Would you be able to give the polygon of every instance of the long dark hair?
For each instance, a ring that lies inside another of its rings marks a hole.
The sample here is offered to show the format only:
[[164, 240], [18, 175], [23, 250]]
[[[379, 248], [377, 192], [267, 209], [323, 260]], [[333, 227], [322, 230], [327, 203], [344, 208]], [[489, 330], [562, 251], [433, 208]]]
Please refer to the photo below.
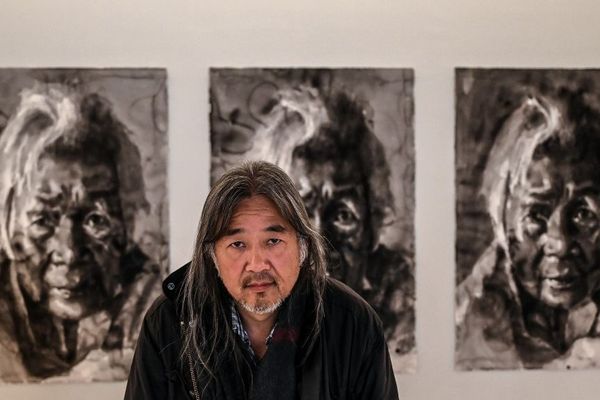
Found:
[[245, 163], [228, 171], [215, 183], [208, 196], [204, 205], [199, 225], [192, 262], [181, 294], [182, 314], [190, 323], [190, 328], [184, 339], [182, 355], [191, 355], [195, 363], [195, 369], [207, 386], [226, 354], [233, 354], [236, 367], [244, 364], [235, 348], [235, 337], [230, 325], [230, 310], [229, 295], [220, 280], [213, 258], [214, 244], [225, 232], [236, 208], [241, 201], [255, 195], [263, 195], [272, 200], [281, 214], [297, 232], [298, 238], [306, 248], [306, 256], [302, 262], [299, 278], [310, 286], [313, 299], [314, 309], [307, 313], [312, 319], [310, 332], [307, 338], [303, 338], [305, 344], [312, 345], [318, 336], [320, 323], [323, 316], [323, 295], [326, 279], [326, 260], [323, 240], [321, 236], [312, 226], [299, 193], [291, 180], [281, 168], [267, 162], [257, 161]]

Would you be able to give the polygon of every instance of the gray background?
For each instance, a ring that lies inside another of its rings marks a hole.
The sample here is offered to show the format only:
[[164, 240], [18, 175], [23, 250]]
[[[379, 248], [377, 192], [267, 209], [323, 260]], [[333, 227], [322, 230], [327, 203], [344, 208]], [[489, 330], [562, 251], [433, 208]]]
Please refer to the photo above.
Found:
[[[169, 76], [169, 173], [171, 265], [179, 265], [190, 258], [198, 216], [209, 187], [208, 67], [290, 66], [367, 67], [409, 67], [415, 70], [416, 217], [417, 310], [418, 372], [397, 378], [402, 400], [419, 399], [503, 400], [508, 399], [597, 399], [599, 390], [598, 371], [546, 372], [541, 371], [501, 372], [453, 372], [454, 325], [453, 312], [455, 253], [454, 144], [454, 67], [600, 67], [600, 26], [597, 22], [600, 6], [596, 0], [506, 0], [500, 3], [477, 0], [320, 0], [256, 0], [250, 1], [196, 0], [182, 1], [143, 0], [121, 1], [43, 0], [3, 0], [0, 15], [0, 60], [3, 67], [167, 67]], [[125, 383], [80, 385], [0, 385], [0, 399], [119, 399], [123, 394]]]

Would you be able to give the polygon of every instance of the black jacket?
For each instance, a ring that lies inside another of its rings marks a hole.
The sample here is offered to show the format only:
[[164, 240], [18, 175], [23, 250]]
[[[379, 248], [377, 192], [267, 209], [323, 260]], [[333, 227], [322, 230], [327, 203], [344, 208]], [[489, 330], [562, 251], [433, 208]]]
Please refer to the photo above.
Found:
[[[333, 279], [328, 279], [324, 296], [324, 315], [318, 340], [310, 350], [305, 362], [300, 368], [298, 382], [299, 399], [306, 400], [362, 399], [375, 400], [398, 400], [398, 393], [385, 339], [383, 334], [381, 321], [370, 306], [347, 286]], [[175, 299], [187, 271], [187, 265], [171, 274], [163, 283], [164, 294], [159, 297], [147, 313], [138, 341], [124, 399], [194, 399], [188, 365], [180, 358], [182, 323], [179, 319]]]

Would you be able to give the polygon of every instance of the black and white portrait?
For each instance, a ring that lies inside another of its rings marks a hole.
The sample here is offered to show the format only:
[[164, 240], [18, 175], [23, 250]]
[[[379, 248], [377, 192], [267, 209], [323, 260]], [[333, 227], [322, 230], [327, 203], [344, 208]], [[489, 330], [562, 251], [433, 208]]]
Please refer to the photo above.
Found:
[[292, 177], [303, 198], [311, 220], [330, 244], [329, 274], [347, 284], [369, 302], [382, 319], [395, 370], [399, 372], [412, 372], [416, 365], [414, 304], [415, 300], [414, 261], [414, 186], [413, 71], [406, 69], [212, 69], [210, 76], [212, 166], [211, 177], [213, 182], [227, 169], [245, 160], [266, 160], [279, 165]]
[[167, 136], [166, 71], [151, 69], [0, 69], [0, 382], [68, 381], [75, 382], [121, 380], [126, 379], [144, 313], [160, 291], [160, 277], [167, 270], [168, 246], [166, 173]]
[[528, 70], [458, 69], [456, 75], [457, 282], [455, 320], [457, 329], [455, 363], [457, 369], [572, 369], [598, 367], [600, 358], [600, 70]]

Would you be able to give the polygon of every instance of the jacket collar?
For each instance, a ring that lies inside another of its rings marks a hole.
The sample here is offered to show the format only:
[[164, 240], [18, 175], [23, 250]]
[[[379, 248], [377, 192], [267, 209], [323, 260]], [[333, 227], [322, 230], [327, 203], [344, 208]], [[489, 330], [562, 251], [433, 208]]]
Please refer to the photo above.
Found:
[[191, 262], [189, 262], [174, 271], [163, 281], [162, 286], [163, 292], [166, 297], [171, 300], [175, 302], [177, 298], [183, 287], [184, 281], [188, 271], [190, 267]]

